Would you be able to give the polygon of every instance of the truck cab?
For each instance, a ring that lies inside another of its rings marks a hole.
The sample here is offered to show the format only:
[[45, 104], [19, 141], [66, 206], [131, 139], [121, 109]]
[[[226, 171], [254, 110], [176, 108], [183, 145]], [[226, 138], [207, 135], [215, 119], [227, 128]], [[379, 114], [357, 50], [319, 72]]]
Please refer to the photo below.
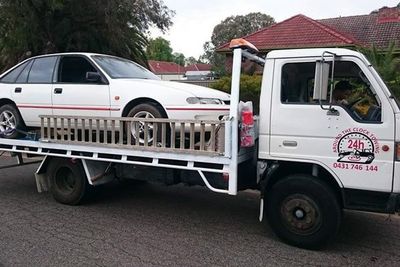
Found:
[[[299, 235], [316, 231], [315, 226], [322, 216], [321, 206], [310, 195], [325, 194], [337, 199], [337, 203], [329, 208], [334, 210], [336, 204], [341, 208], [387, 213], [393, 213], [399, 209], [398, 195], [400, 191], [398, 152], [399, 130], [399, 107], [395, 99], [373, 67], [361, 53], [347, 49], [335, 49], [320, 48], [272, 51], [266, 56], [260, 101], [259, 151], [258, 156], [259, 166], [264, 166], [265, 172], [260, 176], [262, 197], [267, 199], [267, 216], [281, 217], [280, 221], [269, 218], [271, 225], [280, 237], [292, 244], [304, 246]], [[295, 188], [296, 194], [281, 196], [281, 202], [276, 201], [276, 192], [279, 186], [288, 191]], [[299, 194], [300, 190], [297, 184], [302, 182], [311, 188], [308, 196]], [[329, 190], [312, 186], [315, 182], [320, 183]], [[286, 231], [277, 229], [280, 224], [287, 224]], [[336, 219], [342, 215], [336, 214]]]

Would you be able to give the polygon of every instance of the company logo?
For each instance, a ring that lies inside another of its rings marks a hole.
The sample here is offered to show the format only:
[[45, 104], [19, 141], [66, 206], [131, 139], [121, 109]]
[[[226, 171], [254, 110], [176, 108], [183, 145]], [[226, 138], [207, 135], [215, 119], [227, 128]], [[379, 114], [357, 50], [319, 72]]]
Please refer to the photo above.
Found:
[[375, 160], [375, 155], [379, 153], [379, 145], [377, 137], [372, 133], [370, 131], [363, 128], [359, 128], [355, 127], [344, 130], [339, 134], [335, 138], [332, 148], [333, 152], [338, 154], [337, 162], [353, 163], [364, 164], [370, 164]]

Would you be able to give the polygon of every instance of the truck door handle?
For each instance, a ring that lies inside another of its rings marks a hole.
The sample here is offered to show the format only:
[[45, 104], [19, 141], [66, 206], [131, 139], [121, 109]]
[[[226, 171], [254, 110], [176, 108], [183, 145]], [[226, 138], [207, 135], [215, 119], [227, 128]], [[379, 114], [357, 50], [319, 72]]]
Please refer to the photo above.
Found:
[[287, 140], [283, 141], [283, 146], [288, 147], [297, 147], [297, 142], [295, 141], [285, 141]]
[[21, 93], [22, 92], [22, 88], [21, 87], [17, 87], [16, 89], [15, 87], [15, 93]]
[[54, 94], [62, 94], [63, 89], [61, 88], [55, 88], [54, 90]]

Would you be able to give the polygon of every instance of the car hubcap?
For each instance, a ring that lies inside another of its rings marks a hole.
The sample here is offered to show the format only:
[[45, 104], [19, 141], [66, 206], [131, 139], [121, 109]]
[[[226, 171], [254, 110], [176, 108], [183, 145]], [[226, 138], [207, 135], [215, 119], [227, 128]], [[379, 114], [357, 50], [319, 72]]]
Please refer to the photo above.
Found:
[[287, 197], [283, 202], [281, 208], [281, 215], [283, 219], [284, 224], [293, 232], [297, 234], [304, 235], [308, 235], [316, 232], [320, 228], [321, 224], [321, 215], [320, 211], [318, 207], [314, 201], [308, 197], [304, 195], [297, 194]]
[[[154, 127], [153, 123], [147, 123], [140, 121], [136, 122], [132, 122], [131, 127], [131, 133], [135, 140], [139, 140], [139, 144], [144, 144], [145, 132], [146, 130], [147, 132], [147, 144], [151, 144], [153, 141], [153, 131]], [[140, 111], [133, 116], [134, 118], [155, 119], [154, 115], [149, 112], [145, 111]], [[138, 136], [136, 136], [137, 134], [138, 132]]]
[[16, 128], [16, 123], [15, 118], [12, 112], [8, 111], [3, 111], [0, 115], [0, 132], [4, 133], [7, 135], [11, 135], [13, 130]]

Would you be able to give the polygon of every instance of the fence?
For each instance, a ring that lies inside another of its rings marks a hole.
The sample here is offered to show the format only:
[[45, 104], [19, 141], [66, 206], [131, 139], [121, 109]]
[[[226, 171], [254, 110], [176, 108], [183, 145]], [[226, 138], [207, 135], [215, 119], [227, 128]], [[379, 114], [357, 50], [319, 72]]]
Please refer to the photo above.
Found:
[[41, 122], [41, 141], [46, 142], [53, 142], [69, 144], [86, 144], [111, 146], [121, 148], [153, 150], [157, 151], [192, 152], [203, 154], [224, 154], [225, 121], [197, 121], [166, 119], [158, 118], [154, 119], [134, 118], [125, 118], [61, 116], [40, 116]]

